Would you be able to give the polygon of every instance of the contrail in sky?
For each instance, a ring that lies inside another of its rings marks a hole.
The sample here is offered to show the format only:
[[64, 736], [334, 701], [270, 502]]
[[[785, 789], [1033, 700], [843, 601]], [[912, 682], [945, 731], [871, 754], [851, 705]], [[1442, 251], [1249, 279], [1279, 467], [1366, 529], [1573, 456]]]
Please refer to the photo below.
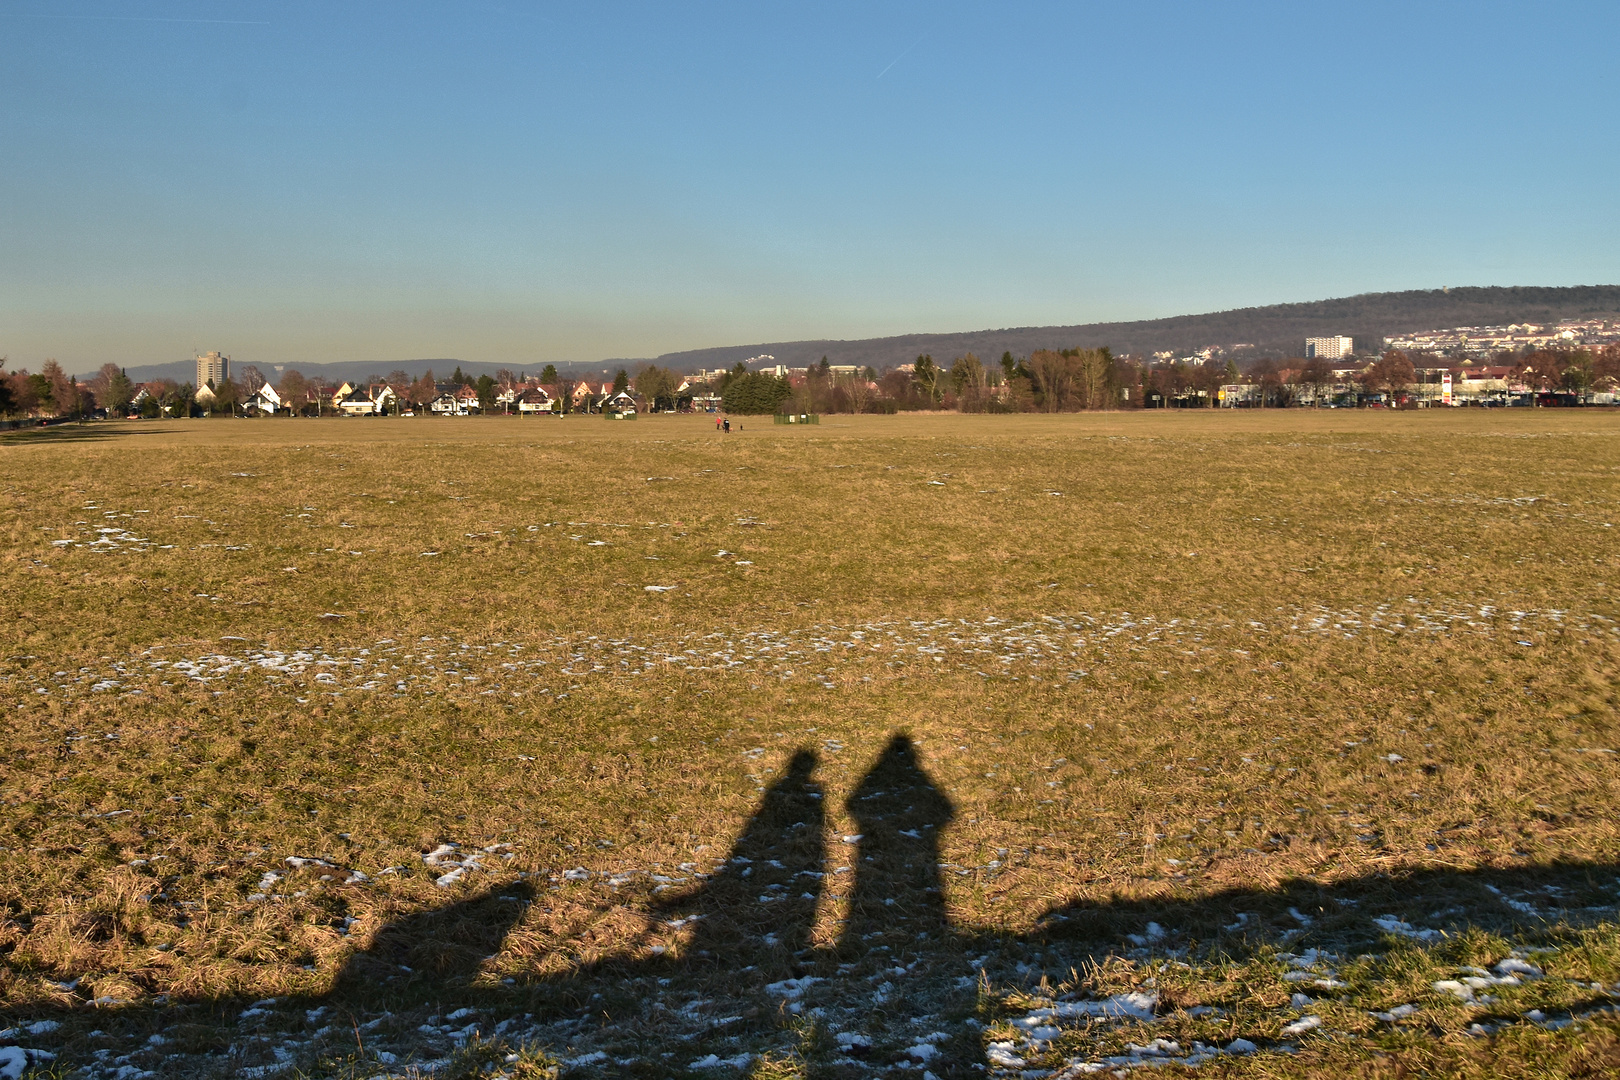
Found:
[[919, 37], [905, 50], [880, 72], [876, 78], [880, 79], [902, 59], [912, 51], [921, 40], [923, 35], [919, 35]]

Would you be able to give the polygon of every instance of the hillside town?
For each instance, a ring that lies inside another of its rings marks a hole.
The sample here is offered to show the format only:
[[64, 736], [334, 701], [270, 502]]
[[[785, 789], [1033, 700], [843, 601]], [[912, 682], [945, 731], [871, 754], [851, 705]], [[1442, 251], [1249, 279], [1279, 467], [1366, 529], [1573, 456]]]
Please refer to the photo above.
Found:
[[0, 413], [14, 423], [88, 418], [267, 417], [460, 417], [495, 414], [537, 417], [592, 414], [623, 420], [650, 413], [816, 414], [939, 410], [994, 413], [1171, 408], [1371, 408], [1613, 406], [1620, 388], [1620, 320], [1595, 319], [1555, 324], [1466, 327], [1387, 337], [1379, 351], [1359, 350], [1349, 335], [1310, 337], [1293, 359], [1246, 358], [1247, 345], [1210, 346], [1184, 355], [1115, 356], [1107, 349], [1041, 350], [988, 362], [971, 353], [942, 361], [925, 354], [883, 372], [822, 358], [818, 366], [788, 367], [763, 354], [724, 369], [677, 372], [648, 363], [598, 379], [577, 376], [547, 364], [538, 374], [500, 369], [492, 375], [394, 373], [338, 384], [291, 369], [277, 369], [274, 382], [252, 364], [238, 368], [220, 351], [197, 356], [195, 381], [131, 381], [119, 366], [107, 363], [92, 377], [71, 377], [53, 360], [38, 371], [0, 372]]

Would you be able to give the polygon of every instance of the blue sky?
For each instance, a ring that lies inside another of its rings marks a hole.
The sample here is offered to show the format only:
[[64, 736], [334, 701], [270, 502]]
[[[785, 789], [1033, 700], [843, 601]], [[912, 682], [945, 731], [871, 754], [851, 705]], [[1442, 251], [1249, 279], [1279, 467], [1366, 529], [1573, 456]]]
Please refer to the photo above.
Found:
[[642, 356], [705, 345], [1139, 318], [1393, 289], [1454, 285], [1620, 283], [1619, 4], [1182, 4], [701, 4], [104, 2], [0, 0], [0, 352], [22, 367], [54, 355], [71, 370], [184, 359], [207, 347], [255, 364], [444, 357], [525, 365]]

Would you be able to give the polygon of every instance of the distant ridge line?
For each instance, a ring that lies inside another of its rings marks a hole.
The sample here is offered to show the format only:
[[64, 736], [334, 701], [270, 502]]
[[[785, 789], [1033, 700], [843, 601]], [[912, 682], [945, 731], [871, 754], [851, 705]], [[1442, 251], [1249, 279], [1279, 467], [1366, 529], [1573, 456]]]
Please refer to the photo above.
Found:
[[920, 333], [854, 340], [826, 339], [762, 343], [665, 353], [656, 362], [679, 369], [726, 367], [764, 352], [787, 366], [805, 366], [827, 355], [832, 362], [883, 368], [910, 361], [923, 352], [945, 361], [969, 351], [991, 360], [1007, 350], [1022, 357], [1039, 348], [1110, 347], [1117, 353], [1188, 352], [1209, 345], [1251, 344], [1255, 355], [1299, 356], [1306, 337], [1348, 333], [1361, 349], [1376, 349], [1385, 336], [1455, 326], [1555, 321], [1587, 317], [1620, 316], [1620, 284], [1559, 287], [1462, 287], [1359, 294], [1354, 296], [1132, 321], [940, 333]]
[[[819, 339], [724, 346], [664, 353], [653, 362], [682, 371], [727, 367], [765, 353], [786, 366], [807, 366], [827, 356], [831, 362], [887, 369], [924, 353], [946, 361], [970, 351], [989, 361], [1008, 351], [1023, 357], [1038, 349], [1109, 346], [1117, 353], [1148, 355], [1162, 351], [1184, 354], [1208, 345], [1251, 344], [1254, 356], [1298, 356], [1307, 336], [1349, 334], [1360, 349], [1377, 349], [1385, 336], [1466, 325], [1494, 325], [1608, 316], [1620, 318], [1620, 285], [1576, 286], [1472, 286], [1358, 294], [1352, 296], [1133, 321], [993, 329], [952, 333], [915, 333], [863, 339]], [[429, 367], [442, 379], [458, 366], [468, 375], [493, 374], [501, 368], [538, 372], [546, 361], [475, 362], [450, 358], [279, 364], [336, 382], [361, 379], [399, 368], [417, 377]], [[194, 378], [194, 364], [189, 359], [166, 364], [128, 367], [129, 376], [138, 381], [169, 378], [184, 382]], [[556, 365], [559, 369], [588, 377], [598, 377], [602, 368], [633, 370], [646, 359], [615, 358]], [[275, 362], [258, 362], [260, 370], [273, 379]]]

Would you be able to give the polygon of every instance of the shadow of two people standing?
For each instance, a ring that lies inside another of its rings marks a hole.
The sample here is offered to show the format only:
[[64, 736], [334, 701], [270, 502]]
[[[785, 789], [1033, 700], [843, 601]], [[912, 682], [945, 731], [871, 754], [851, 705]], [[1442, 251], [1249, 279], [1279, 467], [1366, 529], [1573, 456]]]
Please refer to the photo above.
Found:
[[[1013, 971], [1063, 973], [1152, 937], [1156, 920], [1192, 940], [1243, 953], [1258, 945], [1331, 937], [1339, 944], [1376, 949], [1384, 936], [1372, 914], [1385, 911], [1423, 919], [1432, 905], [1451, 911], [1452, 931], [1473, 928], [1506, 935], [1575, 913], [1598, 898], [1613, 908], [1614, 865], [1579, 863], [1535, 867], [1374, 873], [1328, 885], [1304, 878], [1272, 886], [1141, 900], [1073, 901], [1049, 909], [1022, 936], [950, 925], [940, 875], [940, 836], [954, 816], [953, 804], [925, 772], [908, 737], [894, 737], [845, 802], [860, 835], [841, 838], [850, 853], [847, 866], [828, 858], [824, 792], [815, 778], [816, 755], [798, 750], [766, 792], [724, 861], [699, 887], [653, 904], [655, 923], [688, 927], [691, 935], [677, 952], [648, 956], [651, 937], [625, 942], [621, 953], [568, 974], [513, 986], [507, 1008], [522, 1004], [555, 1026], [541, 1040], [555, 1048], [617, 1045], [620, 1065], [674, 1044], [719, 1058], [772, 1045], [810, 1049], [810, 1074], [830, 1076], [864, 1056], [869, 1068], [905, 1060], [921, 1036], [934, 1048], [919, 1056], [936, 1076], [982, 1075], [985, 1059], [974, 1022], [981, 965]], [[432, 964], [444, 1009], [467, 997], [467, 982], [523, 913], [510, 886], [390, 927], [350, 963], [333, 994], [359, 1005], [377, 984], [366, 972]], [[827, 935], [823, 899], [842, 904], [844, 916], [835, 936]], [[1526, 918], [1527, 900], [1539, 888], [1547, 912]]]
[[[345, 966], [327, 999], [350, 1011], [371, 1011], [407, 971], [414, 982], [429, 981], [440, 1013], [474, 1002], [489, 1010], [503, 996], [544, 1022], [577, 1018], [580, 1039], [558, 1031], [558, 1044], [598, 1045], [606, 1026], [618, 1030], [621, 1044], [680, 1045], [723, 1054], [765, 1036], [782, 1036], [811, 1005], [860, 1014], [860, 1027], [885, 1012], [906, 1018], [971, 1011], [976, 994], [961, 942], [952, 939], [939, 874], [940, 834], [953, 817], [953, 806], [920, 766], [909, 737], [894, 737], [846, 801], [860, 835], [842, 838], [849, 846], [848, 865], [832, 865], [827, 856], [825, 794], [815, 777], [817, 757], [798, 750], [768, 789], [722, 864], [697, 887], [656, 902], [651, 911], [655, 931], [674, 925], [689, 933], [676, 952], [648, 955], [650, 938], [624, 942], [621, 953], [559, 977], [538, 978], [501, 990], [471, 983], [534, 898], [526, 887], [506, 886], [387, 926]], [[843, 903], [844, 917], [835, 939], [817, 944], [818, 911], [824, 897]], [[938, 986], [933, 963], [942, 953], [952, 955], [948, 988]], [[941, 1042], [932, 1065], [945, 1076], [953, 1048]], [[864, 1036], [837, 1052], [860, 1055], [872, 1052]], [[974, 1056], [973, 1032], [965, 1030], [959, 1052]]]
[[[479, 1033], [586, 1059], [601, 1068], [646, 1077], [686, 1071], [694, 1062], [741, 1063], [752, 1053], [798, 1053], [811, 1076], [850, 1076], [904, 1062], [944, 1077], [982, 1075], [986, 1057], [974, 1022], [981, 969], [1002, 981], [1060, 974], [1153, 937], [1155, 921], [1171, 930], [1155, 949], [1197, 944], [1238, 953], [1286, 942], [1295, 949], [1312, 940], [1344, 949], [1380, 948], [1380, 918], [1450, 919], [1452, 934], [1473, 928], [1506, 935], [1592, 910], [1614, 914], [1615, 865], [1589, 862], [1535, 867], [1373, 873], [1328, 885], [1302, 878], [1279, 885], [1130, 900], [1073, 901], [1053, 907], [1019, 935], [949, 923], [940, 872], [941, 834], [954, 817], [952, 803], [921, 767], [910, 739], [894, 737], [845, 802], [860, 835], [841, 838], [849, 861], [827, 858], [825, 795], [815, 777], [817, 758], [801, 749], [769, 787], [723, 863], [695, 888], [652, 902], [650, 928], [563, 975], [492, 980], [483, 971], [539, 899], [527, 882], [512, 883], [388, 925], [347, 962], [328, 993], [278, 1004], [290, 1019], [333, 1012], [351, 1017], [359, 1036], [362, 1017], [393, 1017], [397, 1032], [388, 1052], [427, 1058], [446, 1053], [448, 1020], [474, 1015]], [[172, 1010], [134, 1010], [101, 1023], [122, 1026], [133, 1039], [174, 1022]], [[188, 1003], [212, 1011], [227, 1033], [252, 1012], [243, 1001], [211, 999]], [[684, 943], [660, 953], [670, 925], [690, 932]], [[823, 900], [844, 913], [833, 934]], [[235, 1037], [213, 1051], [237, 1055]]]

